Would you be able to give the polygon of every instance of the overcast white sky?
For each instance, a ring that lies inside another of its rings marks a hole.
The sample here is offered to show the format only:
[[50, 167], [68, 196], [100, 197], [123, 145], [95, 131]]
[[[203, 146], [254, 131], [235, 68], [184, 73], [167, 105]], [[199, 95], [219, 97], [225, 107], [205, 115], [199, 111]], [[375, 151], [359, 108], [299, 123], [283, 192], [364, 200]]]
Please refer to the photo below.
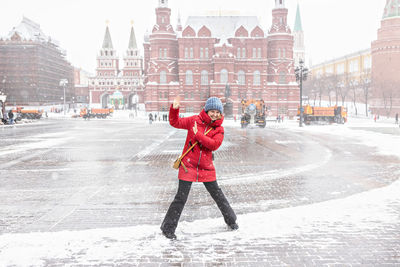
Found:
[[[158, 5], [158, 0], [115, 0], [109, 1], [97, 0], [3, 0], [0, 11], [0, 36], [6, 36], [13, 26], [19, 25], [23, 15], [40, 24], [44, 33], [59, 41], [62, 48], [67, 51], [67, 58], [74, 66], [79, 67], [93, 73], [96, 66], [96, 56], [102, 44], [107, 20], [108, 20], [113, 44], [121, 59], [127, 49], [131, 23], [133, 19], [138, 46], [143, 51], [143, 36], [147, 28], [150, 32], [155, 22], [155, 9]], [[290, 26], [293, 30], [297, 3], [300, 5], [302, 24], [305, 35], [307, 58], [311, 58], [313, 64], [317, 63], [370, 47], [371, 41], [375, 40], [382, 16], [386, 0], [286, 0], [286, 6], [289, 10], [288, 21]], [[175, 29], [179, 10], [184, 25], [188, 16], [197, 15], [207, 15], [209, 11], [235, 11], [242, 15], [253, 15], [259, 17], [263, 30], [270, 29], [272, 17], [271, 12], [275, 4], [275, 0], [248, 0], [244, 1], [234, 0], [169, 0], [169, 6], [172, 10], [171, 21]]]

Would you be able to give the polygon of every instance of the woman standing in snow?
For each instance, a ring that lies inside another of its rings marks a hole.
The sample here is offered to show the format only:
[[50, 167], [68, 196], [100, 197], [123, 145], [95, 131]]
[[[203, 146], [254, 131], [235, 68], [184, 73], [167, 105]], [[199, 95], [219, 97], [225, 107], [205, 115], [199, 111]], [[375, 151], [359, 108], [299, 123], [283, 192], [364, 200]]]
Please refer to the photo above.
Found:
[[198, 142], [182, 159], [179, 169], [179, 184], [177, 193], [166, 214], [161, 226], [162, 233], [169, 239], [176, 239], [175, 230], [178, 224], [179, 219], [188, 197], [191, 188], [192, 182], [202, 182], [216, 203], [222, 214], [226, 223], [230, 229], [235, 230], [239, 228], [236, 222], [236, 216], [228, 201], [216, 181], [216, 175], [215, 168], [212, 161], [212, 152], [218, 149], [222, 143], [224, 136], [224, 128], [221, 126], [224, 118], [222, 114], [223, 110], [222, 102], [216, 97], [210, 97], [206, 102], [204, 109], [197, 115], [185, 118], [179, 118], [179, 113], [180, 99], [178, 95], [174, 100], [169, 112], [169, 119], [171, 126], [188, 131], [184, 148], [183, 153], [187, 151], [194, 144]]

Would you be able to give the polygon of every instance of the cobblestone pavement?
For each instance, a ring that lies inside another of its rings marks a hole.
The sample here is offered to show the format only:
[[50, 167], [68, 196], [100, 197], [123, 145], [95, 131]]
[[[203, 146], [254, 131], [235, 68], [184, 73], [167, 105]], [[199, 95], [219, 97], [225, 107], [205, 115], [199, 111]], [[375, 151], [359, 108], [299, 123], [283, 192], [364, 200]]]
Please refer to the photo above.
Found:
[[[361, 227], [346, 220], [354, 211], [340, 220], [330, 218], [328, 211], [324, 220], [314, 219], [303, 225], [291, 225], [299, 229], [298, 234], [273, 235], [242, 236], [248, 229], [245, 222], [258, 212], [269, 212], [274, 220], [286, 222], [298, 217], [308, 220], [303, 207], [310, 209], [316, 205], [345, 200], [361, 193], [385, 188], [399, 178], [399, 157], [376, 155], [374, 148], [365, 146], [350, 138], [326, 136], [310, 132], [295, 132], [271, 123], [266, 129], [242, 129], [228, 124], [223, 145], [215, 154], [218, 180], [238, 216], [241, 227], [237, 238], [225, 238], [224, 234], [233, 234], [224, 228], [219, 210], [201, 184], [193, 186], [177, 232], [179, 239], [176, 243], [164, 240], [158, 231], [158, 227], [176, 191], [177, 172], [170, 166], [181, 150], [186, 131], [177, 130], [162, 122], [149, 125], [144, 123], [120, 120], [64, 121], [47, 121], [22, 127], [0, 129], [1, 142], [0, 147], [0, 234], [7, 234], [39, 232], [56, 235], [64, 230], [73, 231], [125, 227], [133, 233], [143, 225], [153, 226], [150, 237], [157, 241], [149, 241], [149, 236], [139, 241], [127, 234], [132, 251], [110, 259], [93, 259], [83, 265], [198, 266], [210, 265], [233, 266], [400, 266], [400, 199], [386, 199], [383, 212], [386, 217], [397, 218], [393, 221], [380, 218], [372, 219], [363, 213], [360, 222], [369, 222], [369, 227]], [[88, 251], [75, 251], [69, 257], [44, 259], [47, 265], [81, 265], [82, 255], [88, 255]], [[221, 220], [221, 228], [202, 230], [198, 223], [204, 219]], [[98, 243], [112, 248], [116, 240], [99, 238]], [[290, 220], [285, 212], [277, 220], [273, 214], [289, 210]], [[139, 247], [155, 247], [138, 253]], [[188, 231], [192, 226], [201, 232]]]

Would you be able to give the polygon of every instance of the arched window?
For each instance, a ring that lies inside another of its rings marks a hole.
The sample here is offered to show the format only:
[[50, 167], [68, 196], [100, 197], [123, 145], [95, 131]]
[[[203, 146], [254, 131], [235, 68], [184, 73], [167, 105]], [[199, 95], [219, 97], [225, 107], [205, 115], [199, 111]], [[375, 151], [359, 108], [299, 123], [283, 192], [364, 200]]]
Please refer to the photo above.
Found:
[[260, 85], [260, 73], [257, 69], [255, 72], [254, 70], [253, 77], [253, 85]]
[[286, 84], [286, 74], [283, 70], [282, 72], [279, 72], [279, 84]]
[[246, 58], [246, 49], [244, 48], [242, 48], [242, 58]]
[[191, 47], [190, 50], [190, 58], [191, 58], [195, 57], [193, 55], [193, 47]]
[[167, 82], [166, 71], [161, 71], [160, 74], [160, 84], [166, 84]]
[[222, 69], [220, 73], [220, 83], [224, 84], [228, 83], [228, 71], [226, 69]]
[[238, 84], [241, 85], [245, 85], [245, 72], [241, 70], [238, 72]]
[[241, 48], [237, 48], [237, 58], [240, 58], [241, 56], [240, 57], [241, 53]]
[[208, 85], [208, 72], [205, 70], [204, 69], [201, 73], [201, 85]]
[[188, 58], [188, 48], [187, 47], [185, 48], [184, 57], [187, 58]]
[[186, 77], [185, 84], [188, 85], [193, 85], [193, 72], [191, 70], [187, 70], [186, 73]]

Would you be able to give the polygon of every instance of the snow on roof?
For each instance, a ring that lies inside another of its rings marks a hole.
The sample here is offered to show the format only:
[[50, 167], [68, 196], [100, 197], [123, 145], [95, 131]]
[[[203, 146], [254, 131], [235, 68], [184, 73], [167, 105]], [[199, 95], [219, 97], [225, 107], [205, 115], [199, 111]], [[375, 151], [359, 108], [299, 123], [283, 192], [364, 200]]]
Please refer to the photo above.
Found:
[[260, 26], [258, 18], [255, 16], [189, 16], [186, 22], [184, 29], [189, 25], [196, 33], [205, 25], [211, 32], [212, 37], [221, 39], [221, 43], [225, 43], [222, 41], [234, 37], [237, 29], [242, 26], [250, 32], [257, 26]]
[[45, 42], [50, 41], [55, 44], [58, 45], [58, 43], [53, 40], [49, 37], [44, 34], [40, 28], [39, 24], [25, 17], [23, 17], [23, 18], [19, 25], [15, 27], [9, 32], [8, 37], [9, 38], [10, 38], [16, 33], [23, 39], [37, 41]]

